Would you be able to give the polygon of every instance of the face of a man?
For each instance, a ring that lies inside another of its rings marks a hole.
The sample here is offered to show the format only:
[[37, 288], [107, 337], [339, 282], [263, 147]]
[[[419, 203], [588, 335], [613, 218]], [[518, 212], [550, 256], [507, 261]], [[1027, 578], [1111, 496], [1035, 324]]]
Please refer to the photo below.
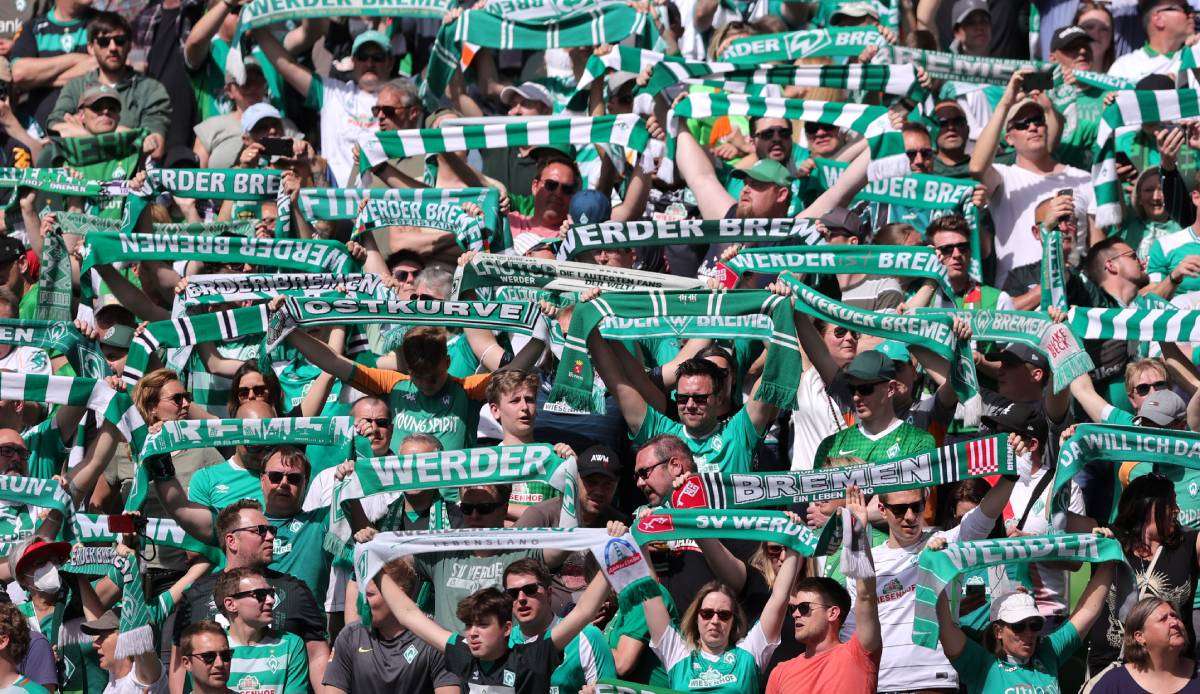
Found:
[[508, 115], [513, 116], [520, 116], [527, 117], [549, 115], [551, 110], [544, 102], [516, 95], [508, 109]]
[[1018, 155], [1028, 158], [1038, 158], [1045, 151], [1046, 143], [1046, 124], [1045, 115], [1041, 108], [1032, 104], [1023, 107], [1008, 123], [1006, 129], [1006, 141], [1016, 150]]
[[252, 509], [242, 509], [238, 515], [239, 523], [226, 535], [225, 540], [229, 548], [236, 551], [237, 555], [247, 557], [250, 565], [265, 566], [273, 562], [273, 548], [276, 532], [262, 512]]
[[991, 25], [990, 18], [985, 12], [977, 11], [967, 16], [954, 30], [954, 37], [961, 43], [963, 52], [969, 55], [987, 55], [991, 37]]
[[849, 379], [849, 385], [852, 395], [852, 403], [856, 416], [861, 420], [868, 419], [886, 410], [884, 403], [894, 396], [894, 386], [888, 380], [868, 381], [863, 381], [856, 379]]
[[130, 35], [121, 28], [113, 31], [100, 33], [88, 42], [88, 53], [95, 59], [100, 68], [107, 72], [119, 72], [126, 64], [126, 60], [131, 47]]
[[792, 137], [793, 133], [791, 124], [788, 120], [779, 118], [759, 118], [755, 123], [755, 131], [753, 135], [756, 152], [759, 159], [771, 159], [780, 163], [786, 165], [791, 156], [793, 144]]
[[579, 189], [579, 182], [573, 170], [565, 164], [555, 163], [546, 166], [532, 184], [531, 188], [535, 201], [535, 208], [541, 216], [564, 219], [568, 213], [572, 197]]
[[960, 109], [950, 106], [943, 106], [937, 110], [935, 114], [939, 128], [937, 140], [937, 149], [946, 152], [959, 152], [965, 149], [969, 128], [967, 120], [964, 114]]
[[634, 473], [636, 485], [646, 498], [650, 506], [660, 506], [672, 489], [672, 479], [671, 462], [669, 458], [661, 455], [651, 446], [645, 446], [637, 454], [635, 460]]
[[1078, 41], [1051, 52], [1050, 59], [1057, 64], [1079, 70], [1087, 70], [1091, 69], [1092, 53], [1092, 43], [1089, 37]]
[[592, 261], [594, 264], [611, 267], [617, 267], [629, 269], [633, 268], [636, 258], [636, 251], [632, 248], [620, 248], [616, 249], [599, 249], [592, 252]]
[[501, 501], [499, 496], [495, 489], [480, 487], [465, 488], [461, 493], [460, 508], [463, 512], [466, 528], [497, 528], [502, 527], [507, 513], [507, 505]]
[[253, 628], [261, 628], [271, 625], [273, 618], [273, 609], [276, 603], [276, 598], [274, 591], [262, 576], [254, 576], [239, 580], [237, 593], [225, 599], [226, 610]]
[[500, 623], [494, 615], [489, 615], [467, 625], [464, 633], [467, 646], [473, 657], [489, 661], [498, 659], [505, 651], [505, 645], [511, 632], [511, 622]]
[[889, 527], [890, 535], [902, 546], [909, 546], [919, 538], [924, 526], [922, 517], [925, 501], [922, 490], [909, 490], [882, 495], [879, 500], [883, 507], [883, 516]]
[[1114, 244], [1111, 251], [1114, 255], [1106, 262], [1106, 267], [1112, 271], [1120, 278], [1139, 288], [1149, 285], [1149, 278], [1146, 272], [1145, 266], [1130, 246], [1123, 244]]
[[355, 404], [351, 413], [356, 422], [369, 419], [374, 426], [370, 435], [367, 439], [373, 454], [377, 456], [383, 456], [387, 455], [393, 430], [393, 421], [386, 403], [375, 400], [364, 400]]
[[122, 108], [119, 102], [114, 98], [105, 98], [98, 99], [80, 110], [84, 127], [93, 135], [105, 134], [116, 130], [121, 116]]
[[380, 130], [389, 131], [416, 128], [420, 115], [420, 109], [419, 105], [405, 106], [403, 94], [395, 89], [384, 89], [379, 93], [376, 104], [372, 111], [379, 121]]
[[926, 134], [918, 132], [903, 132], [905, 151], [909, 161], [910, 172], [927, 174], [933, 172], [934, 153], [930, 139]]
[[551, 608], [548, 594], [544, 586], [539, 585], [536, 577], [531, 575], [514, 573], [509, 575], [505, 580], [505, 590], [513, 600], [513, 616], [519, 625], [525, 625], [539, 621]]
[[970, 248], [969, 239], [961, 233], [946, 231], [942, 231], [933, 235], [931, 241], [938, 256], [946, 270], [951, 281], [957, 281], [966, 277], [970, 259]]
[[353, 73], [356, 84], [366, 92], [376, 92], [391, 73], [394, 59], [390, 51], [374, 43], [365, 43], [352, 56]]
[[578, 503], [583, 512], [593, 517], [612, 501], [616, 488], [616, 481], [607, 475], [599, 474], [594, 474], [580, 478], [579, 498]]
[[760, 181], [747, 177], [740, 193], [737, 205], [737, 216], [743, 219], [764, 218], [777, 216], [776, 210], [781, 201], [786, 199], [788, 190], [772, 183]]
[[184, 667], [193, 679], [206, 687], [218, 689], [226, 687], [229, 678], [232, 653], [226, 636], [200, 632], [191, 639], [192, 653], [184, 659]]
[[275, 515], [293, 515], [299, 511], [307, 481], [303, 469], [284, 460], [282, 454], [275, 452], [268, 458], [260, 481], [267, 509]]
[[810, 154], [814, 157], [822, 157], [827, 158], [834, 154], [844, 144], [844, 137], [837, 127], [822, 123], [810, 123], [805, 124], [804, 128], [809, 147]]
[[532, 387], [522, 384], [500, 395], [499, 402], [489, 405], [492, 414], [500, 424], [505, 433], [522, 439], [532, 436], [536, 411], [536, 391]]
[[1166, 374], [1156, 368], [1144, 368], [1133, 378], [1127, 393], [1134, 412], [1138, 410], [1146, 399], [1154, 392], [1170, 388], [1170, 383]]
[[30, 456], [30, 452], [19, 433], [12, 429], [0, 429], [0, 475], [26, 476], [28, 469], [28, 460]]
[[721, 394], [716, 392], [712, 378], [701, 375], [688, 375], [680, 378], [677, 384], [677, 410], [680, 421], [687, 429], [698, 432], [710, 430], [716, 421], [717, 402]]

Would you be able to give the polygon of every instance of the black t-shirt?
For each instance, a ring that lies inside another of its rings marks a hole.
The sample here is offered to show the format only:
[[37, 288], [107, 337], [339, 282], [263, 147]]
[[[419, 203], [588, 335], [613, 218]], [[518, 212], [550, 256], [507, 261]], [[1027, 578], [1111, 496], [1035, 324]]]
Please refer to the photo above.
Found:
[[[84, 28], [91, 15], [90, 9], [76, 19], [66, 22], [51, 18], [48, 14], [37, 16], [24, 25], [13, 44], [10, 59], [16, 62], [25, 58], [47, 58], [73, 53], [86, 53], [86, 36]], [[33, 117], [45, 131], [47, 119], [57, 100], [61, 88], [51, 86], [36, 88], [28, 91], [26, 100], [18, 105], [17, 111], [23, 123]]]
[[461, 685], [459, 678], [447, 670], [444, 655], [409, 631], [404, 631], [392, 639], [385, 639], [378, 632], [359, 623], [351, 623], [339, 633], [334, 645], [333, 653], [324, 674], [323, 683], [351, 694], [371, 694], [417, 692], [432, 692], [436, 687]]
[[[325, 616], [309, 588], [302, 582], [292, 576], [268, 569], [264, 573], [265, 580], [276, 590], [276, 600], [273, 615], [272, 629], [294, 633], [306, 642], [326, 640]], [[205, 619], [214, 619], [218, 614], [213, 592], [219, 572], [199, 578], [182, 596], [177, 608], [172, 641], [178, 646], [182, 632], [192, 623]]]
[[[661, 583], [665, 586], [682, 614], [704, 585], [716, 579], [698, 547], [693, 543], [685, 543], [665, 552], [651, 552], [650, 558]], [[744, 561], [750, 557], [758, 546], [757, 542], [721, 540], [728, 550], [736, 557]], [[752, 587], [749, 580], [746, 587]]]
[[537, 162], [532, 156], [521, 156], [517, 148], [493, 148], [481, 151], [482, 165], [482, 172], [486, 175], [499, 181], [507, 187], [510, 195], [532, 195], [531, 185], [537, 174]]
[[484, 662], [472, 656], [469, 649], [458, 634], [454, 634], [446, 645], [445, 658], [447, 670], [463, 679], [464, 691], [482, 691], [488, 694], [546, 694], [550, 689], [551, 675], [560, 663], [562, 654], [555, 648], [552, 639], [542, 638], [512, 647], [504, 658], [490, 662]]

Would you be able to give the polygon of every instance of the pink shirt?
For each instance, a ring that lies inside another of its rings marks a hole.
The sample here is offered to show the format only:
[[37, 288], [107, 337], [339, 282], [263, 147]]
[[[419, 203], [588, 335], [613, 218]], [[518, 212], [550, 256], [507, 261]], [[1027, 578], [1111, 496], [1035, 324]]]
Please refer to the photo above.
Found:
[[862, 647], [856, 633], [846, 642], [810, 658], [802, 655], [777, 665], [771, 673], [766, 686], [765, 694], [779, 694], [797, 692], [818, 692], [822, 687], [841, 694], [875, 694], [881, 653], [870, 654]]

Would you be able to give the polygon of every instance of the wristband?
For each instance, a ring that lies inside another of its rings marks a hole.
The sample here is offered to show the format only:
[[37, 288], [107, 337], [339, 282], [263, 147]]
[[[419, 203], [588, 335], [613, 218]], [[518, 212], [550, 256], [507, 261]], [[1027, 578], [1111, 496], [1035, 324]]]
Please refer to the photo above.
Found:
[[152, 482], [163, 482], [175, 478], [176, 473], [169, 453], [159, 455], [151, 456], [142, 461], [147, 471], [149, 478]]

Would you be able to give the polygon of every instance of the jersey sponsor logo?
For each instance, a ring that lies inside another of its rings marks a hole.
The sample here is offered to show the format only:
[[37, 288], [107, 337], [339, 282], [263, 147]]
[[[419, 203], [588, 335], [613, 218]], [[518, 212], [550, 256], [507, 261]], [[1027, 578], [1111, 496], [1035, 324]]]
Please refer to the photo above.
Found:
[[714, 669], [709, 668], [697, 676], [691, 679], [688, 686], [691, 690], [713, 688], [738, 682], [736, 674], [723, 674]]
[[902, 583], [896, 577], [884, 584], [879, 599], [879, 603], [891, 602], [902, 598], [907, 594], [915, 591], [915, 584], [911, 586], [906, 586]]
[[238, 682], [236, 687], [240, 694], [274, 694], [274, 687], [267, 686], [263, 686], [257, 677], [248, 674], [242, 677]]
[[[402, 654], [406, 661], [410, 664], [414, 661], [418, 654], [418, 651], [415, 645], [410, 644], [405, 650]], [[360, 653], [362, 650], [360, 647]]]

